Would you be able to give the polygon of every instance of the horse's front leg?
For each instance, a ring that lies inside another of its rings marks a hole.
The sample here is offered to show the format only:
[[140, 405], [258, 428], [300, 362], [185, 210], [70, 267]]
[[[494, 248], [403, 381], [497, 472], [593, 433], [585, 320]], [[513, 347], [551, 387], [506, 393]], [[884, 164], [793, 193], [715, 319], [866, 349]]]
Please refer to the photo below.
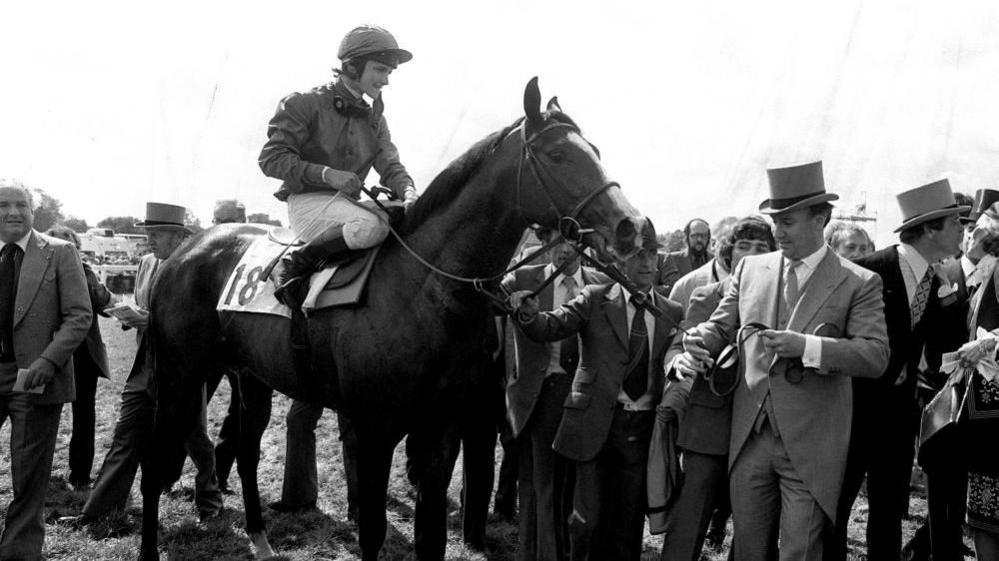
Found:
[[394, 448], [398, 440], [392, 438], [384, 427], [373, 428], [364, 423], [365, 419], [352, 419], [357, 441], [357, 472], [364, 475], [359, 478], [359, 493], [360, 497], [358, 524], [359, 542], [362, 552], [362, 561], [377, 561], [386, 533], [386, 519], [385, 506], [388, 482]]
[[407, 452], [416, 455], [410, 458], [416, 471], [413, 477], [417, 487], [414, 527], [414, 541], [416, 556], [420, 561], [443, 561], [447, 540], [447, 492], [460, 446], [460, 437], [457, 423], [440, 417], [422, 425], [408, 436], [413, 441], [407, 442]]
[[258, 469], [261, 439], [270, 419], [273, 391], [252, 375], [241, 373], [240, 382], [240, 396], [243, 408], [240, 413], [239, 448], [237, 454], [237, 469], [241, 482], [246, 521], [246, 531], [253, 545], [255, 555], [257, 559], [267, 559], [277, 556], [268, 540], [262, 513], [258, 482]]

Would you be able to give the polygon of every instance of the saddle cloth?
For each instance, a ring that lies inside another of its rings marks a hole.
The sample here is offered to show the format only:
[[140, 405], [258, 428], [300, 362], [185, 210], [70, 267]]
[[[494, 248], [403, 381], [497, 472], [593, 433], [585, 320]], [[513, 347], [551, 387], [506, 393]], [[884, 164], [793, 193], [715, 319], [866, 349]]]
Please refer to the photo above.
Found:
[[[285, 246], [274, 239], [288, 239], [280, 234], [261, 236], [250, 245], [230, 276], [216, 306], [217, 311], [257, 313], [291, 317], [291, 310], [276, 299], [274, 295], [275, 286], [270, 278], [262, 278], [264, 272], [281, 253]], [[319, 309], [354, 304], [360, 300], [380, 245], [368, 250], [353, 252], [346, 258], [311, 276], [309, 294], [303, 307], [307, 309]], [[292, 247], [289, 252], [298, 249]]]

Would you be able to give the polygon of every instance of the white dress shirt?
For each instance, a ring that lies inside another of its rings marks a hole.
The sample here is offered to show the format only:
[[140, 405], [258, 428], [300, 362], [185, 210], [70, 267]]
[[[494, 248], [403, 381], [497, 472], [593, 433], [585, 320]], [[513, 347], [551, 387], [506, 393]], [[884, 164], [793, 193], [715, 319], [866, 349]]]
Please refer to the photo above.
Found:
[[[799, 291], [799, 301], [806, 288], [806, 284], [821, 262], [825, 257], [829, 247], [824, 244], [815, 252], [800, 260], [800, 264], [794, 270], [798, 281]], [[810, 334], [804, 334], [805, 346], [801, 359], [803, 366], [807, 368], [819, 368], [821, 363], [821, 337]], [[786, 277], [790, 268], [791, 260], [785, 257], [783, 275]]]
[[[548, 343], [549, 353], [549, 362], [546, 371], [546, 377], [554, 373], [565, 373], [565, 369], [561, 366], [561, 341], [557, 341]], [[565, 274], [560, 273], [553, 282], [553, 308], [557, 308], [562, 305], [570, 301], [564, 281], [567, 278]], [[568, 278], [573, 278], [576, 283], [576, 295], [582, 292], [584, 286], [581, 272], [583, 268], [577, 267], [576, 271]], [[556, 269], [555, 265], [550, 264], [544, 268], [544, 273], [546, 278], [552, 275]]]

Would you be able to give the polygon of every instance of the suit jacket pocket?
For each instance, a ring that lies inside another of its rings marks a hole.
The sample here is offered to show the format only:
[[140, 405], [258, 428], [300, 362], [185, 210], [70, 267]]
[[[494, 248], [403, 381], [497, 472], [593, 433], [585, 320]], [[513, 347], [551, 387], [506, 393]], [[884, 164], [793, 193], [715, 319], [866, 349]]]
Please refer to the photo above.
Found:
[[573, 409], [587, 409], [591, 402], [592, 396], [581, 392], [571, 391], [564, 402], [564, 408]]
[[578, 366], [575, 376], [575, 382], [581, 384], [591, 384], [596, 378], [597, 373], [596, 369], [590, 366]]

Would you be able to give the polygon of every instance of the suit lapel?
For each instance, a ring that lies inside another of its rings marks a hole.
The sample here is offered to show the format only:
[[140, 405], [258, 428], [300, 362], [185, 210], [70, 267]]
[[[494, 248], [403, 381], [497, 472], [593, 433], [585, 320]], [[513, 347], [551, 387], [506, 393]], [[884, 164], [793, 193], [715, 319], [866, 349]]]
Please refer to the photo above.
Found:
[[836, 287], [843, 282], [846, 276], [834, 252], [830, 249], [810, 277], [796, 305], [788, 322], [788, 330], [804, 333], [804, 329], [811, 321], [831, 295]]
[[[555, 308], [554, 303], [554, 281], [543, 289], [538, 296], [539, 298], [539, 305], [541, 310], [552, 310]], [[536, 282], [535, 286], [540, 286], [545, 280], [547, 267], [542, 267], [537, 270], [536, 275]]]
[[13, 321], [15, 327], [24, 317], [39, 288], [53, 253], [52, 248], [40, 237], [32, 231], [27, 243], [19, 274]]
[[885, 286], [885, 302], [886, 310], [891, 310], [890, 314], [886, 313], [886, 318], [890, 317], [894, 318], [903, 317], [907, 318], [906, 331], [911, 329], [911, 313], [908, 303], [908, 295], [901, 269], [900, 258], [898, 251], [898, 246], [893, 246], [887, 253], [887, 262], [882, 280]]
[[612, 328], [622, 345], [628, 349], [630, 328], [627, 324], [627, 316], [626, 309], [623, 297], [623, 291], [620, 285], [615, 284], [605, 294], [605, 299], [603, 303], [604, 311]]
[[[753, 294], [745, 301], [754, 306], [757, 301], [762, 304], [760, 321], [776, 330], [778, 322], [778, 307], [781, 297], [781, 272], [783, 265], [783, 258], [780, 252], [776, 252], [763, 259], [764, 278], [775, 280], [758, 283], [759, 289], [763, 294]], [[739, 315], [745, 315], [741, 309]], [[739, 297], [741, 303], [744, 297]], [[750, 272], [743, 270], [746, 275]], [[740, 278], [740, 282], [745, 279]]]

